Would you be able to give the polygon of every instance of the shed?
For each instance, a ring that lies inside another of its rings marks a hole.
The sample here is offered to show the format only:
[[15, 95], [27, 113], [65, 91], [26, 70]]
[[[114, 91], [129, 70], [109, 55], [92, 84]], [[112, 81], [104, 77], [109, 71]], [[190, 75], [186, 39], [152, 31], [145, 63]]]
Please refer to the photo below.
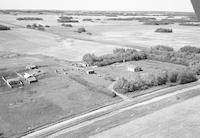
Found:
[[128, 71], [133, 72], [139, 72], [144, 70], [142, 68], [138, 66], [135, 66], [131, 65], [133, 66], [128, 66]]
[[27, 64], [26, 69], [31, 70], [38, 69], [38, 66], [34, 65], [28, 65]]
[[95, 74], [95, 71], [93, 70], [87, 70], [86, 73], [89, 74]]
[[78, 66], [83, 67], [88, 67], [89, 65], [88, 64], [84, 62], [80, 62], [79, 64], [78, 62]]
[[2, 75], [2, 78], [10, 88], [14, 88], [23, 86], [23, 82], [18, 78], [9, 79], [5, 79]]

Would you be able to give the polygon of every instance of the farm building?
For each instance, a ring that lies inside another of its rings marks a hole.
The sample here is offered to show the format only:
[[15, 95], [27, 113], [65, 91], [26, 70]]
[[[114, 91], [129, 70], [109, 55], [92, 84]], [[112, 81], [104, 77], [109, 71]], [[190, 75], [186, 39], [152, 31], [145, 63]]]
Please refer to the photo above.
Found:
[[135, 66], [131, 65], [133, 66], [128, 66], [128, 71], [133, 72], [138, 72], [143, 71], [141, 67], [137, 66]]
[[38, 69], [38, 66], [34, 65], [28, 65], [27, 64], [26, 69], [31, 70]]
[[81, 62], [75, 65], [78, 67], [88, 67], [89, 65], [88, 64], [84, 62]]
[[25, 79], [28, 83], [32, 83], [37, 82], [37, 79], [32, 75], [28, 73], [24, 73], [24, 77]]
[[20, 78], [6, 79], [6, 78], [2, 76], [2, 78], [10, 88], [14, 88], [23, 86], [23, 83], [20, 79]]
[[33, 76], [37, 76], [43, 73], [41, 70], [35, 69], [36, 70], [32, 70], [31, 72], [28, 73]]
[[87, 70], [86, 73], [89, 74], [95, 74], [95, 71], [93, 70]]

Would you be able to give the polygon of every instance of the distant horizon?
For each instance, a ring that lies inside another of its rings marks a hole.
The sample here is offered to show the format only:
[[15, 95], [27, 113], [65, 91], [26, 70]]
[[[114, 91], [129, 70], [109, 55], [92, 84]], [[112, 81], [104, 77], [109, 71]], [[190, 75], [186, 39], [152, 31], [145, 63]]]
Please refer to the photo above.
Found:
[[77, 10], [73, 9], [75, 10], [70, 10], [56, 9], [0, 9], [0, 11], [4, 10], [8, 10], [9, 12], [9, 10], [24, 11], [92, 11], [96, 12], [94, 11], [99, 12], [99, 11], [101, 12], [105, 12], [103, 11], [108, 12], [106, 11], [113, 12], [170, 12], [185, 13], [194, 13], [194, 11], [166, 11], [156, 10], [158, 11], [148, 10], [149, 11], [145, 10], [147, 11], [141, 10], [136, 10], [138, 11], [130, 10]]
[[63, 0], [50, 0], [52, 1], [44, 0], [1, 0], [1, 2], [0, 9], [5, 10], [13, 9], [22, 10], [43, 10], [41, 9], [50, 10], [55, 10], [76, 11], [126, 11], [163, 11], [168, 12], [166, 11], [173, 12], [194, 12], [192, 5], [190, 0], [167, 0], [163, 1], [159, 0], [119, 0], [89, 0], [67, 0], [69, 1]]

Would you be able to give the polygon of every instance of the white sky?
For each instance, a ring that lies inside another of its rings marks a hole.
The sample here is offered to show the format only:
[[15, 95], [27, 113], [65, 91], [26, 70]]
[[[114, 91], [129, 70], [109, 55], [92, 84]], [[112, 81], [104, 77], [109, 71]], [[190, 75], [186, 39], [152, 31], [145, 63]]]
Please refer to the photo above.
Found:
[[190, 0], [0, 0], [0, 9], [47, 9], [68, 10], [115, 10], [136, 11], [185, 11], [189, 12], [193, 11], [192, 4], [191, 6]]

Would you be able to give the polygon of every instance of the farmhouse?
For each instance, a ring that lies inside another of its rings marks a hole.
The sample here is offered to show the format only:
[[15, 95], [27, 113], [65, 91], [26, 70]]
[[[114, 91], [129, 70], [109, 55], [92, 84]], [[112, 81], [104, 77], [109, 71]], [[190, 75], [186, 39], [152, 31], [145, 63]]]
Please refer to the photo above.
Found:
[[28, 73], [24, 73], [24, 77], [25, 79], [28, 83], [32, 83], [37, 82], [37, 79], [32, 75]]
[[141, 67], [137, 66], [130, 65], [132, 66], [128, 66], [128, 71], [133, 72], [138, 72], [143, 71]]

